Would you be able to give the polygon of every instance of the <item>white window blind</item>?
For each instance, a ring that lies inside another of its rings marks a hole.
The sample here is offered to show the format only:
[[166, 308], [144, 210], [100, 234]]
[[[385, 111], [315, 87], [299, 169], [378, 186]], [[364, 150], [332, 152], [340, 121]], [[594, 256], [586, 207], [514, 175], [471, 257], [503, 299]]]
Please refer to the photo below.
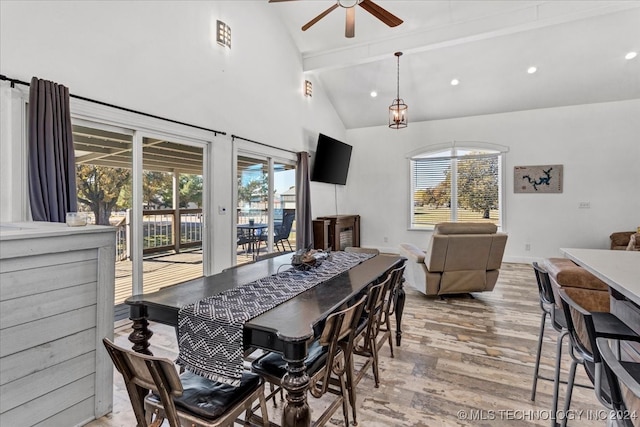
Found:
[[411, 226], [415, 228], [432, 226], [440, 222], [491, 222], [500, 225], [501, 221], [500, 185], [501, 181], [501, 153], [478, 150], [456, 148], [436, 153], [427, 153], [412, 157], [411, 162], [412, 195]]

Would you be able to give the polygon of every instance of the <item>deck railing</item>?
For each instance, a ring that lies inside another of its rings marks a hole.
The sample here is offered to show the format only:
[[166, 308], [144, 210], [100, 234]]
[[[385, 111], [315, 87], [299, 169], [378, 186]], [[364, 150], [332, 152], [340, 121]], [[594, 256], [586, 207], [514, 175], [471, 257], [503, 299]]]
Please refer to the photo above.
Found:
[[[196, 209], [171, 209], [143, 210], [143, 253], [147, 254], [170, 251], [180, 252], [181, 248], [200, 247], [202, 243], [203, 220], [202, 209]], [[116, 260], [131, 259], [131, 231], [131, 210], [127, 210], [126, 214], [116, 225], [117, 231]]]

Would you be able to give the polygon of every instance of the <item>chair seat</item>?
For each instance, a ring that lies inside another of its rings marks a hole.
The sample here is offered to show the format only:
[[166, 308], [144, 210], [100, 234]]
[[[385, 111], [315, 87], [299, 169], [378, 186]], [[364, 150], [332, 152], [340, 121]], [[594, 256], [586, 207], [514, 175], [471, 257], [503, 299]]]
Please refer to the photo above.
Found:
[[[213, 381], [187, 371], [179, 376], [184, 388], [182, 396], [173, 398], [178, 409], [208, 420], [214, 420], [224, 415], [227, 411], [261, 386], [262, 382], [260, 376], [250, 372], [243, 373], [240, 386], [236, 387], [226, 384]], [[157, 394], [153, 393], [146, 397], [147, 402], [158, 406], [162, 405], [160, 398]]]
[[[252, 362], [252, 370], [256, 373], [281, 379], [286, 372], [286, 362], [281, 354], [273, 352], [269, 352]], [[325, 364], [328, 353], [326, 347], [321, 346], [317, 340], [308, 347], [308, 355], [305, 361], [308, 376], [312, 376], [320, 370]]]
[[640, 383], [640, 363], [634, 362], [629, 362], [621, 361], [620, 363], [623, 368], [627, 371], [636, 382]]
[[597, 336], [611, 339], [635, 341], [640, 343], [640, 336], [616, 316], [614, 314], [605, 312], [593, 312], [592, 315], [594, 325]]

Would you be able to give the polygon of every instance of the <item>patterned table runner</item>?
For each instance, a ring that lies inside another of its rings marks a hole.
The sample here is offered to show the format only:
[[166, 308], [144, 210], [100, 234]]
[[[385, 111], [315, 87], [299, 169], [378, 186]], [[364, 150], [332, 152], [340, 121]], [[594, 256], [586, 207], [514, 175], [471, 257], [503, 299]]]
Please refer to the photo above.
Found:
[[179, 355], [176, 362], [187, 370], [212, 380], [238, 386], [243, 372], [243, 326], [245, 322], [263, 313], [313, 287], [356, 266], [374, 255], [359, 253], [334, 252], [319, 266], [306, 271], [291, 269], [242, 285], [219, 294], [182, 307], [178, 315], [178, 333]]

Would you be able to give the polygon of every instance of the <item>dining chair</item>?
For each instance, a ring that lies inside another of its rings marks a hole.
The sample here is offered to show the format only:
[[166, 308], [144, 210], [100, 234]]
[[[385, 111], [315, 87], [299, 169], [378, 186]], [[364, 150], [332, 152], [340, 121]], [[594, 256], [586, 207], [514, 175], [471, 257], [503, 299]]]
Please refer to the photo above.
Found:
[[377, 345], [377, 353], [385, 343], [388, 341], [390, 350], [390, 356], [394, 358], [391, 322], [390, 320], [392, 315], [395, 314], [395, 304], [397, 294], [404, 280], [404, 271], [406, 266], [404, 263], [402, 266], [393, 270], [388, 274], [391, 280], [385, 298], [382, 313], [382, 317], [379, 328], [381, 336], [378, 338]]
[[[602, 363], [600, 354], [596, 342], [596, 338], [605, 338], [619, 341], [623, 340], [640, 342], [640, 336], [614, 314], [607, 312], [590, 312], [588, 307], [589, 299], [579, 299], [583, 295], [580, 288], [564, 287], [558, 290], [561, 299], [562, 307], [564, 312], [572, 348], [570, 352], [572, 359], [568, 380], [563, 414], [568, 414], [570, 407], [577, 364], [583, 365], [587, 376], [594, 385], [594, 390], [599, 401], [608, 409], [613, 408], [611, 392], [608, 381], [603, 379]], [[567, 420], [566, 415], [561, 423], [562, 427], [566, 426]], [[582, 305], [578, 304], [575, 300], [580, 300]]]
[[379, 376], [378, 347], [377, 342], [382, 322], [383, 311], [385, 302], [385, 296], [391, 284], [391, 275], [387, 275], [383, 282], [369, 288], [367, 299], [359, 325], [356, 332], [356, 341], [353, 352], [356, 355], [364, 357], [365, 361], [355, 374], [353, 386], [357, 386], [370, 366], [372, 367], [375, 387], [379, 388]]
[[614, 354], [610, 347], [610, 340], [603, 338], [597, 338], [596, 343], [602, 359], [604, 370], [610, 385], [613, 408], [611, 414], [618, 422], [618, 426], [631, 427], [640, 427], [640, 363], [628, 361], [620, 361]]
[[[367, 297], [363, 296], [360, 300], [346, 309], [333, 313], [327, 318], [320, 337], [309, 345], [305, 365], [309, 379], [309, 393], [316, 398], [320, 398], [329, 392], [337, 396], [314, 423], [315, 427], [325, 425], [341, 404], [343, 409], [344, 425], [349, 426], [348, 405], [352, 407], [353, 425], [357, 425], [355, 388], [351, 389], [346, 385], [353, 369], [352, 354], [356, 329]], [[280, 353], [270, 352], [252, 362], [252, 371], [258, 374], [278, 387], [267, 396], [268, 400], [282, 389], [282, 379], [286, 372], [286, 362]]]
[[[139, 427], [160, 426], [166, 418], [171, 427], [187, 426], [192, 427], [211, 427], [231, 425], [235, 422], [245, 425], [258, 425], [269, 426], [264, 390], [263, 380], [260, 376], [250, 372], [243, 373], [240, 385], [236, 387], [210, 380], [187, 371], [179, 375], [173, 362], [168, 359], [145, 355], [119, 347], [105, 337], [103, 343], [117, 370], [122, 374]], [[252, 403], [259, 399], [262, 418], [262, 424], [252, 423], [253, 414]], [[245, 411], [245, 420], [237, 419]]]

